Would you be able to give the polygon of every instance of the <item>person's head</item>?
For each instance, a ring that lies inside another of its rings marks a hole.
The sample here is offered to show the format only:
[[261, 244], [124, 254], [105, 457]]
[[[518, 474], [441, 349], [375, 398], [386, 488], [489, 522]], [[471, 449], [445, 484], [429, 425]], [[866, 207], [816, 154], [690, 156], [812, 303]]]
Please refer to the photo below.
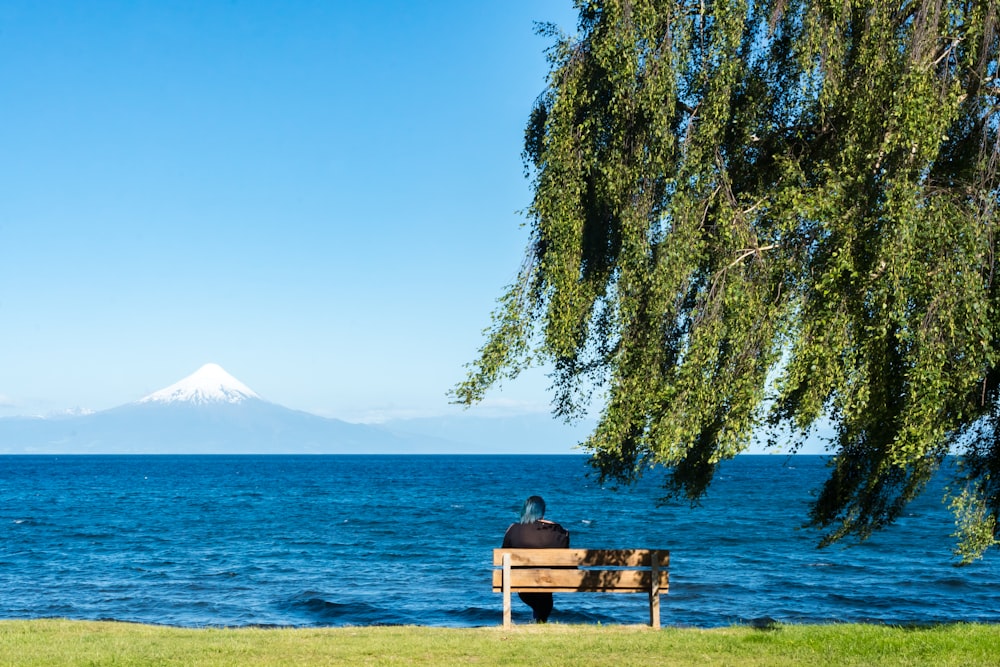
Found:
[[525, 524], [529, 524], [542, 519], [545, 512], [545, 501], [539, 496], [531, 496], [524, 502], [521, 513], [520, 523]]

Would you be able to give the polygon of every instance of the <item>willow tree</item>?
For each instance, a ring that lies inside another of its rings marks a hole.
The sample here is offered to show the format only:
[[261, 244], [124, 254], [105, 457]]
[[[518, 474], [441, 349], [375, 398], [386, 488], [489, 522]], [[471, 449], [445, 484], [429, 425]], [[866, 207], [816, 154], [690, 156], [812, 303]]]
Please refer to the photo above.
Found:
[[695, 499], [705, 492], [719, 463], [746, 449], [763, 432], [791, 434], [799, 445], [823, 418], [833, 423], [831, 475], [818, 495], [808, 520], [825, 531], [824, 544], [850, 535], [862, 539], [894, 520], [951, 452], [964, 461], [953, 489], [961, 556], [972, 559], [994, 544], [1000, 501], [1000, 301], [996, 276], [1000, 93], [998, 66], [1000, 14], [995, 0], [578, 0], [579, 32], [570, 37], [549, 26], [551, 76], [527, 123], [524, 155], [535, 194], [528, 213], [532, 237], [520, 275], [500, 300], [486, 342], [454, 395], [463, 403], [479, 401], [489, 387], [536, 362], [552, 364], [555, 413], [571, 418], [589, 405], [595, 388], [604, 411], [586, 446], [602, 479], [630, 482], [652, 466], [664, 466], [669, 494]]

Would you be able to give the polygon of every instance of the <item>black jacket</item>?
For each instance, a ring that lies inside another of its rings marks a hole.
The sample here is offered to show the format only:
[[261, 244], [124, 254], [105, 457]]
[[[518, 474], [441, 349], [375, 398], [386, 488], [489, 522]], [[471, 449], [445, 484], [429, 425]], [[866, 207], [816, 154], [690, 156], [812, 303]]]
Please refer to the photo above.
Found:
[[542, 521], [536, 521], [529, 524], [514, 523], [509, 527], [504, 537], [502, 545], [503, 548], [569, 548], [569, 532], [557, 523]]

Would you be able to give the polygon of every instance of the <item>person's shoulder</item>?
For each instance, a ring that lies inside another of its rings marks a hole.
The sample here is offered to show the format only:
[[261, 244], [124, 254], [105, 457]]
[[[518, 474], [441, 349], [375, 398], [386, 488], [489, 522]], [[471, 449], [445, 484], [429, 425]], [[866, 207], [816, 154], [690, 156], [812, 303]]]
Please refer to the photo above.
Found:
[[553, 530], [557, 532], [568, 533], [568, 532], [561, 524], [551, 521], [547, 520], [543, 520], [539, 522], [542, 523], [544, 527], [550, 530]]
[[515, 527], [519, 524], [511, 524], [505, 532], [504, 537], [502, 541], [501, 548], [509, 548], [513, 547], [512, 541], [514, 537], [517, 533], [517, 528]]

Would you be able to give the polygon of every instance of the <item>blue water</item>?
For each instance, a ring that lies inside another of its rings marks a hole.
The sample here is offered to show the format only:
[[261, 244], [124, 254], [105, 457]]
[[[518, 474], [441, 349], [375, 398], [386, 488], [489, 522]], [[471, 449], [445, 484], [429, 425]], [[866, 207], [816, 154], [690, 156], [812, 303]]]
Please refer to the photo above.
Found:
[[[499, 624], [501, 600], [490, 588], [491, 555], [526, 495], [544, 495], [552, 518], [570, 530], [573, 547], [651, 547], [671, 549], [670, 594], [662, 600], [663, 624], [708, 627], [773, 619], [786, 623], [864, 621], [904, 624], [949, 621], [1000, 622], [1000, 553], [964, 569], [952, 566], [952, 518], [940, 500], [940, 485], [914, 504], [896, 526], [861, 545], [816, 549], [819, 533], [801, 528], [810, 496], [827, 474], [822, 457], [741, 457], [724, 465], [700, 508], [680, 503], [657, 506], [660, 490], [654, 475], [637, 487], [618, 492], [598, 487], [588, 475], [585, 457], [569, 456], [9, 456], [0, 458], [0, 618], [108, 619], [185, 626], [326, 626], [388, 624], [474, 626]], [[556, 597], [555, 622], [644, 623], [648, 614], [644, 595], [570, 594]], [[515, 622], [530, 622], [530, 611], [515, 600]]]

